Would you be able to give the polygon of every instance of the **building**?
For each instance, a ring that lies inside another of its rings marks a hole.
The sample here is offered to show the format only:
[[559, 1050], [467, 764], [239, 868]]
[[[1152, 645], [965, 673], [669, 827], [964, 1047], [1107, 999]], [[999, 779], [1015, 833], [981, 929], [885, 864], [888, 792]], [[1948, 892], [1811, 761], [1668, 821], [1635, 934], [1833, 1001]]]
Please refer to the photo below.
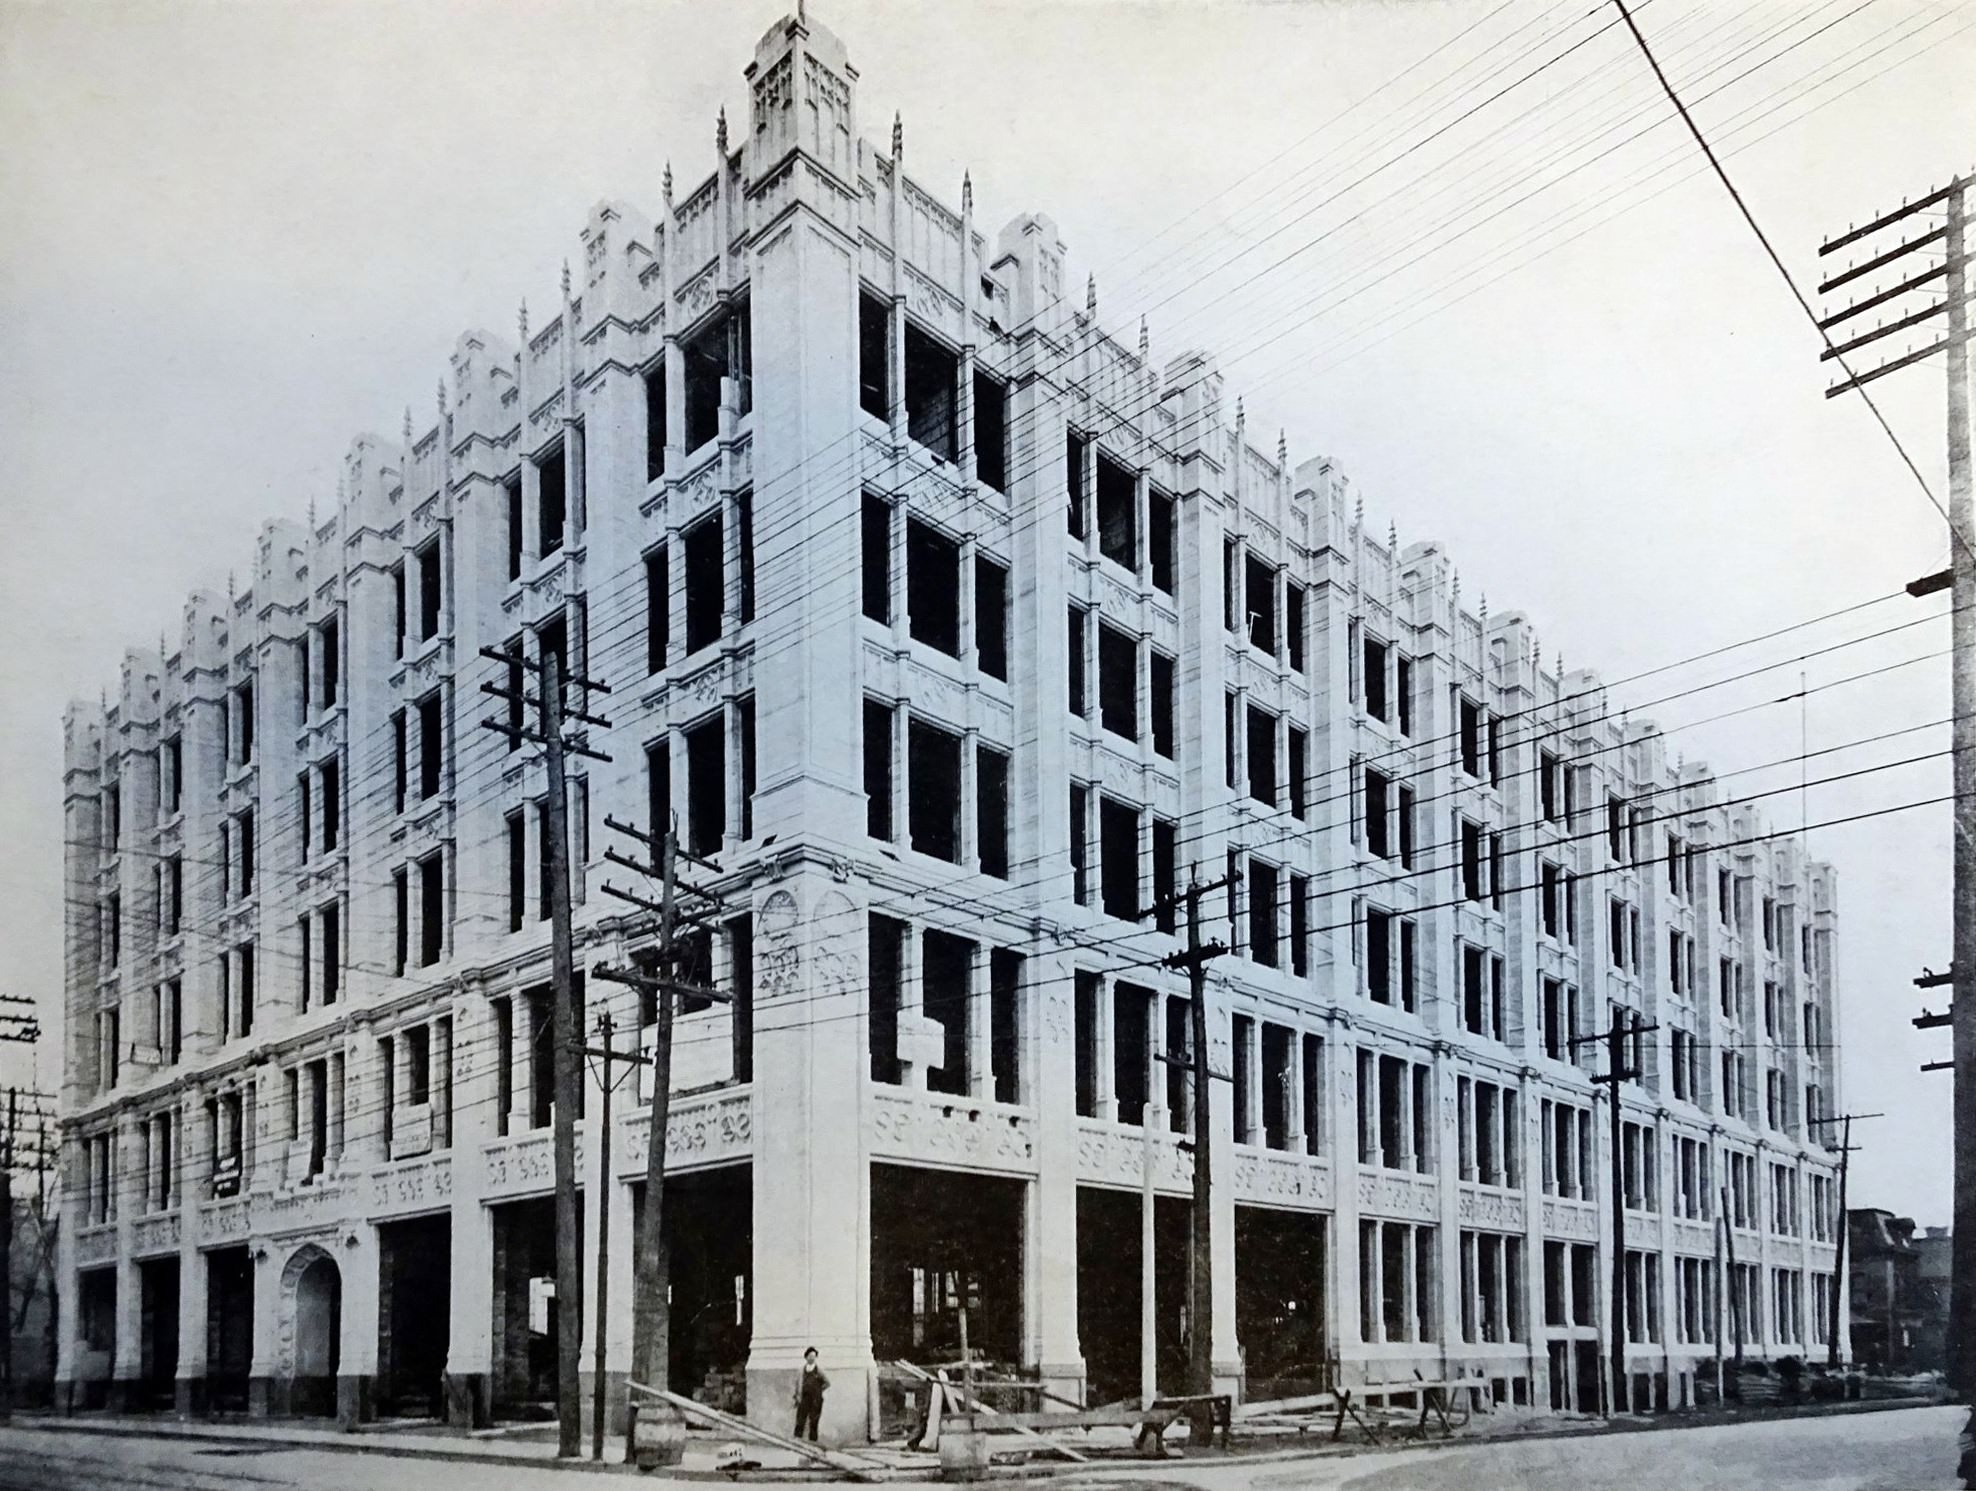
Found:
[[[282, 1412], [524, 1414], [549, 1393], [554, 1318], [541, 765], [480, 724], [511, 671], [479, 653], [518, 642], [612, 685], [570, 786], [580, 965], [633, 960], [652, 943], [646, 920], [607, 895], [606, 819], [677, 822], [723, 900], [704, 965], [734, 1001], [683, 1013], [670, 1134], [674, 1386], [743, 1396], [751, 1414], [787, 1428], [793, 1373], [812, 1344], [832, 1379], [825, 1435], [866, 1434], [882, 1362], [952, 1358], [964, 1300], [975, 1345], [1074, 1394], [1136, 1390], [1142, 1126], [1155, 1129], [1158, 1355], [1175, 1384], [1185, 1345], [1188, 1083], [1164, 1057], [1187, 1043], [1174, 914], [1137, 915], [1199, 874], [1214, 935], [1231, 944], [1209, 982], [1215, 1160], [1212, 1352], [1218, 1379], [1254, 1397], [1319, 1383], [1476, 1372], [1517, 1401], [1596, 1407], [1606, 1331], [1610, 1202], [1600, 1047], [1573, 1043], [1635, 1013], [1621, 1137], [1633, 1401], [1680, 1402], [1714, 1339], [1717, 1213], [1727, 1205], [1752, 1354], [1819, 1350], [1834, 1262], [1834, 1156], [1808, 1121], [1836, 1108], [1834, 878], [1540, 645], [1528, 619], [1466, 599], [1445, 551], [1376, 532], [1337, 466], [1258, 445], [1209, 354], [1122, 343], [1069, 288], [1056, 226], [1035, 214], [983, 233], [965, 180], [956, 205], [860, 130], [858, 74], [822, 24], [797, 16], [762, 36], [739, 141], [717, 128], [717, 170], [650, 216], [615, 202], [593, 210], [557, 316], [459, 339], [432, 421], [353, 442], [333, 511], [264, 527], [246, 584], [190, 598], [176, 639], [127, 656], [114, 699], [67, 714], [68, 988], [61, 1381], [70, 1401]], [[610, 1175], [584, 1144], [584, 1247], [611, 1228], [611, 1301], [626, 1302], [648, 1110], [630, 1087], [618, 1093]], [[592, 977], [587, 1001], [650, 1037], [651, 1007]], [[630, 1310], [610, 1311], [606, 1393], [622, 1395]]]
[[7, 1305], [12, 1317], [8, 1369], [12, 1404], [45, 1408], [52, 1402], [55, 1374], [58, 1303], [54, 1290], [55, 1254], [60, 1212], [49, 1197], [35, 1194], [15, 1196], [12, 1203], [12, 1226]]
[[1950, 1232], [1946, 1227], [1930, 1227], [1917, 1239], [1914, 1221], [1880, 1208], [1861, 1208], [1848, 1210], [1848, 1272], [1854, 1343], [1858, 1359], [1870, 1368], [1892, 1372], [1945, 1371], [1950, 1269]]

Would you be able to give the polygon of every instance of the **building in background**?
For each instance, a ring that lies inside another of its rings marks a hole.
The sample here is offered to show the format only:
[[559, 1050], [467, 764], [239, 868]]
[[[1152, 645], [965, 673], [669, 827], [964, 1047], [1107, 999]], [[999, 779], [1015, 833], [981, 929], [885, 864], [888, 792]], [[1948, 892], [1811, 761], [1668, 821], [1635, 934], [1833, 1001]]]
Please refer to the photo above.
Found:
[[1921, 1252], [1913, 1239], [1914, 1222], [1879, 1207], [1848, 1211], [1848, 1266], [1852, 1324], [1852, 1344], [1856, 1358], [1868, 1371], [1907, 1372], [1926, 1370], [1919, 1348], [1927, 1314], [1920, 1274]]
[[12, 1314], [10, 1377], [12, 1404], [22, 1407], [45, 1407], [53, 1405], [59, 1306], [56, 1294], [56, 1242], [61, 1210], [51, 1194], [36, 1194], [30, 1183], [27, 1194], [15, 1196], [7, 1299], [5, 1306]]
[[[481, 659], [483, 646], [545, 651], [614, 688], [570, 785], [579, 967], [636, 960], [652, 933], [603, 894], [606, 818], [677, 821], [726, 907], [705, 931], [704, 965], [735, 1001], [683, 1014], [669, 1142], [674, 1387], [742, 1395], [751, 1416], [784, 1429], [804, 1348], [830, 1372], [825, 1437], [863, 1437], [883, 1362], [951, 1360], [963, 1301], [976, 1348], [1096, 1401], [1137, 1391], [1142, 1127], [1155, 1123], [1158, 1358], [1176, 1388], [1188, 1331], [1210, 1331], [1217, 1378], [1250, 1396], [1465, 1372], [1514, 1400], [1593, 1410], [1606, 1357], [1612, 1193], [1597, 1031], [1637, 1014], [1621, 1122], [1628, 1360], [1636, 1402], [1681, 1403], [1715, 1344], [1717, 1214], [1726, 1197], [1749, 1355], [1822, 1355], [1836, 1244], [1835, 1159], [1809, 1121], [1838, 1110], [1834, 876], [1558, 657], [1523, 614], [1489, 607], [1440, 546], [1379, 530], [1337, 464], [1256, 439], [1210, 354], [1113, 336], [1043, 215], [982, 230], [968, 185], [913, 179], [899, 121], [879, 144], [860, 130], [859, 76], [823, 25], [795, 17], [760, 39], [740, 138], [717, 126], [716, 169], [650, 215], [616, 202], [592, 210], [557, 315], [459, 338], [432, 418], [352, 442], [334, 506], [264, 528], [238, 586], [192, 596], [164, 652], [130, 651], [110, 704], [76, 703], [66, 717], [67, 979], [60, 1385], [69, 1403], [486, 1419], [532, 1413], [553, 1385], [554, 1298], [542, 766], [478, 723], [522, 674]], [[1155, 900], [1231, 874], [1204, 930], [1232, 948], [1211, 970], [1215, 1311], [1185, 1318], [1188, 1186], [1185, 980], [1159, 966], [1181, 930]], [[645, 1167], [646, 1093], [622, 1091], [609, 1175], [582, 1145], [584, 1246], [613, 1231], [607, 1394], [620, 1402], [629, 1354], [631, 1228]], [[651, 1040], [651, 1006], [592, 978], [587, 1000]]]

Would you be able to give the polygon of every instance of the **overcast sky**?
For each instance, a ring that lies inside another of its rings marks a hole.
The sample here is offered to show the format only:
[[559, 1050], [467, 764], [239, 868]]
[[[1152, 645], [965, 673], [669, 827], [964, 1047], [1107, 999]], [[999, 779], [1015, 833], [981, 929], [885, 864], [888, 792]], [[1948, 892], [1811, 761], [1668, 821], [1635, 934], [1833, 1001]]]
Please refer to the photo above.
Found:
[[[1530, 614], [1550, 656], [1620, 679], [1888, 593], [1946, 562], [1945, 525], [1855, 397], [1827, 402], [1815, 335], [1676, 121], [1611, 6], [1567, 2], [884, 4], [825, 0], [813, 12], [849, 45], [864, 135], [882, 141], [900, 110], [910, 171], [956, 200], [967, 168], [986, 232], [1024, 210], [1051, 214], [1069, 248], [1072, 286], [1096, 272], [1103, 319], [1128, 342], [1143, 311], [1161, 357], [1193, 344], [1215, 350], [1261, 445], [1284, 427], [1293, 459], [1332, 454], [1360, 484], [1373, 528], [1449, 544], [1467, 596]], [[0, 685], [0, 990], [61, 1000], [60, 714], [66, 698], [113, 684], [123, 649], [176, 633], [185, 593], [247, 572], [258, 522], [329, 501], [351, 435], [397, 430], [409, 402], [423, 425], [454, 337], [471, 325], [511, 334], [521, 299], [547, 310], [588, 208], [607, 196], [656, 215], [666, 158], [684, 190], [712, 169], [715, 110], [746, 119], [744, 68], [778, 4], [0, 3], [0, 440], [4, 440]], [[1969, 167], [1976, 156], [1976, 10], [1947, 0], [1819, 0], [1748, 7], [1644, 0], [1636, 17], [1800, 284], [1815, 286], [1819, 239]], [[1613, 689], [1685, 754], [1707, 759], [1786, 828], [1948, 793], [1945, 598], [1895, 601]], [[1915, 1032], [1915, 972], [1949, 962], [1948, 809], [1939, 805], [1811, 831], [1812, 850], [1838, 866], [1845, 1097], [1889, 1116], [1861, 1126], [1851, 1198], [1944, 1224], [1950, 1205], [1949, 1077], [1915, 1069], [1948, 1053], [1947, 1031]], [[1874, 385], [1930, 487], [1946, 495], [1940, 359]], [[1802, 668], [1809, 697], [1696, 723], [1797, 690]], [[0, 1048], [0, 1082], [25, 1077], [17, 1048]], [[1697, 687], [1774, 661], [1777, 670], [1694, 694]], [[1912, 657], [1922, 660], [1857, 683], [1833, 681]]]

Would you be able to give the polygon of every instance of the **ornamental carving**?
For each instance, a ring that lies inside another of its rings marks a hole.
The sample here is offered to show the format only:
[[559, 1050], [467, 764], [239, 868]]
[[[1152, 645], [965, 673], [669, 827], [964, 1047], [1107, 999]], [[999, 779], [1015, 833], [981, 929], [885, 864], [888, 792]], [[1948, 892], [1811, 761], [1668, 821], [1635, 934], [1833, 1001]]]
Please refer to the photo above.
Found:
[[811, 914], [812, 945], [815, 949], [818, 994], [843, 995], [864, 990], [863, 960], [858, 950], [863, 942], [864, 919], [846, 895], [834, 889], [820, 897]]
[[1053, 1043], [1063, 1043], [1071, 1038], [1071, 1015], [1070, 1000], [1059, 988], [1045, 995], [1043, 1005], [1043, 1020], [1045, 1036]]
[[872, 1155], [923, 1163], [1034, 1171], [1034, 1147], [1028, 1120], [1014, 1115], [990, 1112], [965, 1102], [913, 1095], [873, 1092]]
[[710, 265], [682, 287], [676, 295], [688, 322], [713, 307], [717, 292], [717, 265]]
[[92, 1230], [78, 1233], [75, 1248], [76, 1260], [81, 1264], [100, 1262], [114, 1256], [116, 1248], [116, 1234], [114, 1226], [102, 1226]]
[[[751, 1096], [742, 1089], [668, 1114], [666, 1164], [669, 1171], [705, 1168], [744, 1159], [749, 1155], [752, 1137]], [[641, 1175], [645, 1172], [649, 1143], [649, 1115], [627, 1115], [619, 1134], [625, 1155], [619, 1163], [619, 1174]]]
[[202, 1240], [208, 1242], [246, 1236], [249, 1230], [249, 1201], [244, 1197], [236, 1197], [204, 1205], [200, 1209], [200, 1233]]
[[1542, 1227], [1547, 1236], [1572, 1239], [1590, 1242], [1596, 1239], [1596, 1212], [1592, 1207], [1547, 1199], [1543, 1204]]
[[1412, 1220], [1435, 1221], [1438, 1209], [1438, 1189], [1433, 1180], [1398, 1172], [1362, 1168], [1359, 1174], [1357, 1188], [1359, 1208], [1363, 1212]]
[[[1137, 1186], [1143, 1183], [1145, 1139], [1137, 1127], [1119, 1128], [1092, 1121], [1082, 1121], [1078, 1131], [1078, 1176], [1080, 1180]], [[1155, 1186], [1168, 1192], [1189, 1190], [1192, 1183], [1192, 1163], [1171, 1139], [1156, 1137], [1154, 1145]]]
[[787, 889], [777, 889], [763, 902], [758, 920], [757, 965], [756, 977], [767, 1002], [774, 1002], [794, 998], [800, 994], [801, 974], [801, 954], [797, 934], [799, 915], [795, 898]]
[[[554, 1180], [553, 1132], [545, 1129], [531, 1133], [521, 1138], [498, 1141], [487, 1146], [485, 1157], [486, 1190], [489, 1194], [507, 1191], [522, 1191], [551, 1186]], [[584, 1147], [581, 1133], [576, 1138], [576, 1162], [580, 1174]]]
[[1457, 1198], [1457, 1216], [1465, 1224], [1504, 1231], [1521, 1231], [1525, 1225], [1524, 1197], [1517, 1193], [1467, 1185], [1462, 1185]]
[[1329, 1166], [1319, 1160], [1280, 1153], [1238, 1153], [1233, 1163], [1233, 1183], [1237, 1200], [1261, 1203], [1285, 1204], [1310, 1209], [1326, 1209], [1333, 1205], [1332, 1177]]
[[372, 1172], [370, 1179], [370, 1204], [373, 1212], [418, 1208], [443, 1204], [450, 1200], [452, 1192], [451, 1156], [437, 1156], [420, 1162], [380, 1168]]
[[753, 102], [755, 131], [760, 132], [767, 128], [771, 111], [789, 108], [793, 102], [793, 60], [791, 54], [786, 54], [769, 68], [755, 84]]
[[179, 1247], [182, 1231], [180, 1213], [173, 1212], [138, 1219], [133, 1228], [133, 1254], [147, 1254], [175, 1250]]
[[300, 1187], [293, 1191], [259, 1199], [255, 1230], [275, 1234], [289, 1233], [325, 1225], [339, 1217], [347, 1199], [345, 1186], [341, 1182]]
[[[805, 53], [805, 80], [809, 96], [829, 119], [833, 127], [849, 130], [850, 95], [848, 84], [821, 64], [815, 56]], [[778, 66], [787, 66], [787, 57]]]

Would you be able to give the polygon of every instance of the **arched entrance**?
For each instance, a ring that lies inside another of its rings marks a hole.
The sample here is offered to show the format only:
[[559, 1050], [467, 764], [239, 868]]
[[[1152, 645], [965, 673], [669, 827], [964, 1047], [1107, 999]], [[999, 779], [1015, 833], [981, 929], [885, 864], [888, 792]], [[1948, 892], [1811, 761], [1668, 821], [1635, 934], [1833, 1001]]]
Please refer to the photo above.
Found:
[[309, 1243], [296, 1251], [283, 1270], [281, 1296], [281, 1377], [286, 1388], [286, 1410], [293, 1414], [333, 1416], [336, 1406], [341, 1324], [341, 1276], [334, 1259], [323, 1248]]

